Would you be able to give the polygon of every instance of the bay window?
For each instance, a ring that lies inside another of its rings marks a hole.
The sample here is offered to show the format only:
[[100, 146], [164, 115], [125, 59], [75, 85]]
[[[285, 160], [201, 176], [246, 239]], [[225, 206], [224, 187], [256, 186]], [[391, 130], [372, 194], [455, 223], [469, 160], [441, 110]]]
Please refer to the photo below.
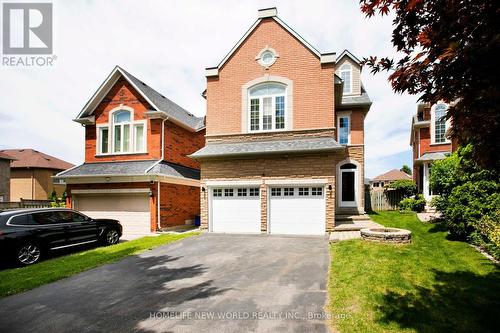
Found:
[[249, 120], [249, 131], [268, 131], [285, 129], [286, 116], [285, 113], [286, 102], [285, 98], [286, 92], [286, 87], [284, 84], [276, 83], [263, 83], [249, 89]]
[[133, 112], [126, 110], [118, 110], [118, 111], [110, 113], [110, 121], [108, 126], [98, 126], [97, 138], [98, 140], [98, 154], [121, 154], [146, 152], [146, 131], [145, 129], [146, 121], [133, 121]]

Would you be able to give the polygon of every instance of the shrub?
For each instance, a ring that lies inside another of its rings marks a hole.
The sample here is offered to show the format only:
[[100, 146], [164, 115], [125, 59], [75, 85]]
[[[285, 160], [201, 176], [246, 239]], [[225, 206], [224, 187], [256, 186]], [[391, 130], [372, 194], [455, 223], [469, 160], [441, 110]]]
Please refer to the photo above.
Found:
[[468, 240], [486, 249], [491, 253], [498, 252], [499, 245], [498, 241], [499, 235], [500, 188], [499, 177], [497, 170], [486, 170], [477, 165], [472, 158], [472, 145], [460, 148], [450, 156], [445, 159], [433, 163], [430, 181], [431, 189], [440, 196], [433, 200], [433, 204], [443, 215], [445, 225], [452, 235], [459, 238]]
[[54, 188], [53, 190], [49, 196], [48, 199], [49, 200], [53, 202], [57, 202], [57, 194]]
[[408, 198], [416, 194], [416, 189], [417, 191], [416, 184], [411, 180], [401, 179], [396, 181], [386, 186], [390, 188], [401, 192], [405, 198]]
[[401, 200], [399, 204], [400, 210], [405, 211], [413, 211], [420, 212], [424, 210], [426, 203], [426, 201], [424, 197], [420, 194], [419, 194], [412, 198], [405, 198]]

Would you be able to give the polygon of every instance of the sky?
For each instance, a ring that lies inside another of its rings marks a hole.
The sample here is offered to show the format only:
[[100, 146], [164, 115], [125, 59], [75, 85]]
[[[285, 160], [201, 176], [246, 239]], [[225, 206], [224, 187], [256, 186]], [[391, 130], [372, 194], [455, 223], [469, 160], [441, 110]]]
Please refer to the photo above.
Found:
[[[309, 0], [295, 1], [257, 0], [247, 1], [215, 0], [211, 1], [195, 0], [98, 0], [54, 0], [54, 53], [57, 57], [54, 67], [26, 68], [0, 66], [0, 149], [17, 148], [32, 148], [75, 164], [84, 162], [84, 130], [80, 124], [72, 121], [115, 66], [119, 65], [158, 91], [199, 117], [205, 114], [206, 104], [201, 95], [206, 83], [205, 68], [217, 65], [257, 18], [257, 9], [277, 6], [279, 17], [322, 53], [335, 52], [339, 54], [346, 48], [359, 58], [375, 55], [397, 57], [391, 43], [391, 17], [366, 18], [361, 12], [357, 0]], [[410, 120], [416, 109], [417, 97], [392, 93], [386, 73], [373, 75], [364, 67], [362, 80], [373, 104], [365, 120], [366, 177], [372, 178], [391, 169], [412, 164], [409, 142]]]

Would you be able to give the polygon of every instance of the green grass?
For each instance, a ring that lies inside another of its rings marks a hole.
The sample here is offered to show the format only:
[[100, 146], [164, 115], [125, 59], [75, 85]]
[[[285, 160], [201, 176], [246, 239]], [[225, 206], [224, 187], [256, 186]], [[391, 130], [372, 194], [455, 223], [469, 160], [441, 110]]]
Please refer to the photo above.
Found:
[[412, 243], [408, 245], [399, 245], [375, 243], [359, 240], [344, 241], [331, 245], [331, 264], [329, 280], [329, 300], [328, 309], [332, 315], [331, 323], [335, 331], [346, 332], [494, 332], [500, 327], [500, 269], [466, 243], [449, 240], [446, 233], [437, 226], [420, 222], [414, 213], [381, 212], [370, 216], [374, 221], [386, 226], [404, 228], [412, 231]]
[[168, 234], [157, 236], [149, 236], [118, 244], [111, 246], [96, 248], [64, 256], [47, 260], [31, 266], [19, 268], [7, 269], [0, 272], [0, 298], [38, 287], [42, 285], [68, 277], [86, 270], [117, 261], [126, 257], [132, 255], [191, 236], [198, 235], [198, 233], [173, 234]]

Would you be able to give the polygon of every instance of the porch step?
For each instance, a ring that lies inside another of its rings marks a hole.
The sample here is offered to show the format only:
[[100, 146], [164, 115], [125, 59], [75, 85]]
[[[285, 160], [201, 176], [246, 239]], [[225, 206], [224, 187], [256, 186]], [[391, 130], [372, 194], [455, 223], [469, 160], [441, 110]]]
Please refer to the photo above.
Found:
[[345, 240], [356, 239], [362, 238], [361, 237], [360, 231], [335, 231], [330, 234], [330, 236], [329, 241], [333, 243], [341, 241]]
[[335, 220], [338, 221], [363, 221], [370, 220], [370, 217], [366, 214], [336, 214], [335, 216]]

